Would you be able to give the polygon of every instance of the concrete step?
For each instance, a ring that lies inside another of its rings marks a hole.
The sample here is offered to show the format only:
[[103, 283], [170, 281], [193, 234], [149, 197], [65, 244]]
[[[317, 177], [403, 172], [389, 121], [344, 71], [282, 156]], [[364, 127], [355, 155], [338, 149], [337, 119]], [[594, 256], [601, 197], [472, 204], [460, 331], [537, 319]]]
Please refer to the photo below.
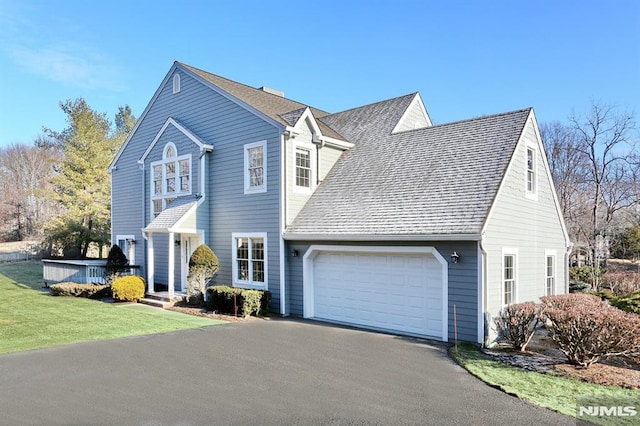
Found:
[[145, 304], [150, 306], [159, 307], [163, 309], [173, 306], [174, 302], [164, 300], [160, 300], [156, 298], [152, 298], [146, 297], [139, 300], [139, 303]]

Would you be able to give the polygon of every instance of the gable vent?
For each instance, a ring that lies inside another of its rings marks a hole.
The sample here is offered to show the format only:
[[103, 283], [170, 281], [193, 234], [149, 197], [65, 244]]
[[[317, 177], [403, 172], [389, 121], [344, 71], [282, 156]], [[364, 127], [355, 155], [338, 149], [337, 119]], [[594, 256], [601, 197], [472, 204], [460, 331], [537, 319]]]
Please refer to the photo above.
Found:
[[285, 97], [284, 92], [265, 86], [263, 86], [259, 88], [259, 90], [282, 97]]

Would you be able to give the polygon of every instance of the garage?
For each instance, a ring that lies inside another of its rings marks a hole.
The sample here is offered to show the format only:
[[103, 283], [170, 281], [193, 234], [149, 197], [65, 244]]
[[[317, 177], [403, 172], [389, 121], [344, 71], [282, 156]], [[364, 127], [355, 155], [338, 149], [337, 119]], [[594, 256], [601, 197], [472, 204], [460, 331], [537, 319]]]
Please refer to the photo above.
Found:
[[309, 247], [304, 259], [304, 317], [409, 335], [416, 335], [447, 341], [447, 261], [432, 247], [383, 247], [318, 245]]

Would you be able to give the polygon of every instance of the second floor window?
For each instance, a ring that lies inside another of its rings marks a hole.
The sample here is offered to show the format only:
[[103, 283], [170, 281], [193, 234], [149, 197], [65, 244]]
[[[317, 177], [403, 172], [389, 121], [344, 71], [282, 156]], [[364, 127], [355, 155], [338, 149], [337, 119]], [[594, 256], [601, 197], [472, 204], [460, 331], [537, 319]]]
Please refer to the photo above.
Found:
[[309, 149], [301, 148], [296, 148], [296, 186], [304, 188], [311, 188], [311, 152]]
[[266, 190], [267, 171], [266, 162], [266, 141], [263, 141], [255, 143], [244, 145], [244, 194], [251, 193], [265, 192]]
[[162, 160], [151, 163], [151, 172], [152, 176], [151, 189], [152, 206], [155, 217], [163, 210], [167, 208], [168, 204], [178, 196], [187, 195], [191, 194], [191, 154], [179, 156], [176, 146], [170, 142], [164, 147]]
[[535, 150], [531, 148], [527, 148], [526, 153], [526, 164], [527, 168], [526, 173], [526, 189], [528, 194], [535, 194], [536, 190], [535, 161]]

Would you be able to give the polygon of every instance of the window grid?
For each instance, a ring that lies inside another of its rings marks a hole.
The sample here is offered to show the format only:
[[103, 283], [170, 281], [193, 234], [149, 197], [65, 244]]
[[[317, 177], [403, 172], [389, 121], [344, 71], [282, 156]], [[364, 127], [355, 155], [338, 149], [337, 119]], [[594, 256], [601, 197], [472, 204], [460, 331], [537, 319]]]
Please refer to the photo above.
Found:
[[178, 156], [177, 151], [174, 144], [170, 142], [165, 147], [163, 153], [163, 159], [151, 164], [152, 176], [152, 210], [155, 218], [174, 200], [176, 196], [191, 194], [191, 155]]
[[503, 304], [506, 305], [512, 304], [514, 301], [515, 279], [515, 255], [504, 255], [503, 276], [504, 289], [503, 298]]
[[249, 184], [251, 188], [263, 186], [264, 182], [263, 163], [264, 159], [263, 154], [263, 149], [262, 145], [257, 147], [250, 148], [248, 149], [249, 159], [249, 165], [248, 167], [250, 180]]
[[250, 284], [263, 285], [265, 282], [265, 255], [264, 238], [260, 237], [236, 237], [236, 259], [237, 269], [236, 280]]
[[555, 294], [555, 257], [551, 255], [546, 256], [546, 295], [551, 295]]
[[307, 188], [310, 188], [311, 182], [311, 154], [310, 150], [302, 148], [296, 148], [296, 186]]
[[535, 193], [535, 153], [533, 149], [527, 148], [527, 192], [531, 193]]

